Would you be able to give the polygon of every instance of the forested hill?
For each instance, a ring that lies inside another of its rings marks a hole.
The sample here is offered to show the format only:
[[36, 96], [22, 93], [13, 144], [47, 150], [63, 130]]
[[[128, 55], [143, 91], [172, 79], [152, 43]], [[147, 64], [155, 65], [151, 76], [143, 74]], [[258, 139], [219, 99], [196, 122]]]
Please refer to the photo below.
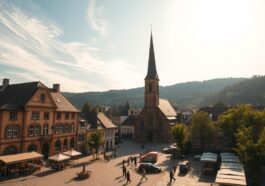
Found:
[[[160, 86], [160, 97], [168, 99], [173, 105], [182, 108], [190, 108], [199, 106], [206, 102], [211, 102], [211, 100], [207, 100], [206, 97], [213, 98], [219, 92], [228, 86], [231, 86], [236, 83], [246, 80], [245, 78], [226, 78], [222, 79], [216, 79], [204, 81], [200, 82], [200, 81], [189, 82], [185, 83], [181, 83], [169, 86]], [[124, 90], [112, 90], [104, 92], [96, 92], [74, 93], [63, 93], [73, 104], [79, 108], [81, 108], [86, 101], [95, 106], [95, 105], [116, 106], [124, 104], [128, 101], [132, 107], [140, 108], [143, 106], [144, 92], [143, 86], [139, 88], [136, 88]]]
[[265, 76], [253, 76], [252, 78], [241, 81], [232, 85], [230, 85], [226, 87], [222, 90], [214, 95], [211, 96], [206, 98], [203, 102], [204, 105], [212, 104], [218, 100], [227, 104], [232, 105], [240, 103], [244, 104], [265, 105]]

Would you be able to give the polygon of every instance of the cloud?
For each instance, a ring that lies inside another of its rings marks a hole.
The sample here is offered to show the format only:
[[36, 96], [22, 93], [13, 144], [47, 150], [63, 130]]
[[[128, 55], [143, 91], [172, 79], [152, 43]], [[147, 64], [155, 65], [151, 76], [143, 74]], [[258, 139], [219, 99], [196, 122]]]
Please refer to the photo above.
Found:
[[103, 19], [102, 12], [104, 8], [102, 7], [96, 7], [96, 1], [94, 0], [90, 0], [88, 5], [87, 12], [86, 17], [87, 15], [87, 20], [89, 24], [92, 28], [93, 30], [98, 31], [101, 35], [105, 35], [107, 31], [107, 24], [105, 20]]
[[5, 66], [13, 70], [8, 72], [2, 73], [2, 75], [13, 74], [12, 78], [16, 78], [19, 83], [22, 80], [35, 81], [39, 80], [50, 86], [54, 83], [58, 83], [62, 84], [62, 90], [65, 91], [77, 92], [113, 89], [118, 89], [122, 87], [135, 87], [138, 82], [134, 80], [142, 78], [135, 73], [134, 68], [121, 59], [106, 60], [101, 57], [100, 53], [104, 52], [104, 50], [90, 46], [87, 43], [75, 42], [64, 43], [57, 38], [64, 32], [60, 28], [51, 21], [43, 18], [41, 15], [31, 15], [27, 12], [21, 10], [14, 5], [7, 5], [0, 2], [0, 64]]

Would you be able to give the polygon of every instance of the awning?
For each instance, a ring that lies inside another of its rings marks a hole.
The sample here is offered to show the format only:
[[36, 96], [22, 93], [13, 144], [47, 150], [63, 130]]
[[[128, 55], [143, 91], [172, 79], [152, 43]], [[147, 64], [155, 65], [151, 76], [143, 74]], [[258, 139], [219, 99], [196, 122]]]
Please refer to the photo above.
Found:
[[50, 157], [47, 159], [54, 161], [59, 162], [67, 160], [71, 159], [69, 158], [71, 157], [61, 154], [57, 154], [57, 155]]
[[6, 165], [13, 164], [26, 161], [37, 159], [39, 159], [43, 158], [43, 155], [33, 151], [34, 152], [18, 153], [20, 154], [8, 155], [0, 156], [0, 161], [4, 162]]
[[64, 152], [63, 154], [67, 156], [73, 157], [78, 156], [83, 154], [79, 152], [74, 150], [75, 149], [71, 149], [71, 150]]
[[200, 161], [202, 162], [206, 162], [217, 163], [217, 154], [211, 153], [203, 153], [201, 158]]

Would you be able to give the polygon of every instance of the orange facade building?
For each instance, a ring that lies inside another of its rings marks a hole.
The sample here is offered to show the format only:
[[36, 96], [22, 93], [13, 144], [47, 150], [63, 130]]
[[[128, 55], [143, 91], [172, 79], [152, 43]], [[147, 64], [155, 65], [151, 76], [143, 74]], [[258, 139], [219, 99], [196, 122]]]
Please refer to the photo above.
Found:
[[55, 154], [76, 147], [78, 120], [78, 110], [64, 97], [60, 91], [60, 85], [55, 83], [51, 89], [40, 82], [33, 82], [18, 84], [9, 84], [9, 79], [4, 79], [3, 84], [0, 88], [0, 155], [12, 154], [30, 151], [36, 151], [42, 154], [46, 158]]

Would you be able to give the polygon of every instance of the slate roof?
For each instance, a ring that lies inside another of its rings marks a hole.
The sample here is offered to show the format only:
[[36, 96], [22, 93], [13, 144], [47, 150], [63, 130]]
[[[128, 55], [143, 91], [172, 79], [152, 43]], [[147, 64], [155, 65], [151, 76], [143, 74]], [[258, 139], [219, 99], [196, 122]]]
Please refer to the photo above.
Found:
[[19, 110], [23, 109], [25, 105], [32, 97], [40, 86], [46, 86], [41, 83], [42, 82], [36, 81], [38, 82], [33, 82], [17, 84], [11, 84], [7, 86], [4, 90], [0, 90], [0, 109], [9, 110]]
[[147, 75], [145, 79], [154, 79], [159, 80], [156, 68], [156, 64], [154, 50], [153, 41], [152, 34], [151, 32], [150, 44], [149, 53], [148, 66], [148, 70]]
[[136, 123], [138, 118], [138, 114], [136, 115], [132, 114], [134, 115], [129, 115], [126, 119], [121, 125], [124, 126], [134, 126]]
[[159, 104], [158, 106], [161, 111], [166, 117], [175, 116], [177, 115], [175, 111], [171, 105], [168, 100], [159, 98]]
[[72, 105], [63, 95], [61, 92], [50, 92], [53, 99], [57, 107], [57, 109], [55, 110], [59, 111], [74, 112], [79, 112], [79, 110]]
[[98, 121], [99, 120], [100, 121], [104, 128], [117, 128], [117, 126], [112, 123], [112, 122], [104, 113], [100, 112], [97, 114]]

